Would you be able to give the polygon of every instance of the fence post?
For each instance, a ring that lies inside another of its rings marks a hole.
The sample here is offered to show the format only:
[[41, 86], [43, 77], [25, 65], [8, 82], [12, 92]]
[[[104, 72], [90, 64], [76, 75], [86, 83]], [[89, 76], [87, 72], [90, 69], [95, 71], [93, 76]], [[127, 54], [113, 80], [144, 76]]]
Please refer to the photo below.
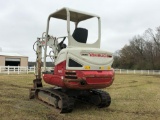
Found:
[[35, 73], [35, 65], [34, 67], [34, 75]]
[[141, 74], [143, 74], [143, 70], [141, 70]]
[[18, 67], [18, 75], [19, 73], [19, 65]]
[[14, 67], [14, 74], [15, 72], [15, 65]]
[[8, 76], [9, 74], [9, 64], [8, 66]]
[[128, 68], [127, 70], [127, 75], [128, 73]]
[[134, 69], [134, 74], [136, 74], [136, 71]]
[[153, 69], [153, 73], [154, 75], [154, 71]]
[[148, 76], [149, 74], [149, 69], [148, 71]]
[[26, 68], [26, 69], [28, 75], [28, 65]]

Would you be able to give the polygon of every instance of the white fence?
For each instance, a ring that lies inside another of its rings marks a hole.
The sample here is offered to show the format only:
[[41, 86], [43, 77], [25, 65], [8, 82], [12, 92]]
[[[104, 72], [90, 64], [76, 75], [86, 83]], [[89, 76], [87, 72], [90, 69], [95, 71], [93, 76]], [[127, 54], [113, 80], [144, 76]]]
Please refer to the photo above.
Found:
[[[31, 73], [35, 73], [35, 66], [31, 67], [26, 66], [28, 67], [18, 66], [0, 66], [0, 74], [24, 74], [25, 73], [26, 74]], [[53, 70], [53, 67], [47, 67], [48, 70]], [[42, 69], [43, 71], [43, 66]]]
[[26, 74], [31, 73], [35, 73], [35, 67], [29, 67], [15, 66], [0, 66], [0, 74], [17, 74], [28, 73]]
[[[0, 66], [0, 74], [22, 74], [35, 73], [35, 66], [31, 67], [15, 66]], [[160, 70], [134, 70], [118, 69], [114, 69], [115, 71], [115, 73], [124, 74], [137, 74], [152, 75], [160, 75]], [[48, 70], [53, 70], [53, 67], [47, 67]], [[43, 66], [42, 69], [43, 71]]]
[[151, 75], [160, 75], [160, 70], [133, 70], [119, 69], [114, 69], [115, 71], [115, 73], [124, 74], [138, 74]]

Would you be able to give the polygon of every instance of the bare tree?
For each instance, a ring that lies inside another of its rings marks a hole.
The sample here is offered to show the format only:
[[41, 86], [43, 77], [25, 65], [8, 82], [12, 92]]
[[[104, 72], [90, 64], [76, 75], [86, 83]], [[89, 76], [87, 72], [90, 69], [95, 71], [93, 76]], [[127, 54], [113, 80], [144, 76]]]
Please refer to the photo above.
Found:
[[146, 30], [143, 36], [138, 35], [133, 37], [130, 41], [129, 45], [126, 45], [120, 50], [116, 53], [116, 67], [122, 68], [133, 69], [160, 69], [160, 61], [159, 63], [160, 57], [160, 27], [157, 27], [155, 31], [154, 31], [151, 29], [150, 28]]
[[157, 46], [158, 48], [159, 53], [160, 51], [160, 27], [157, 27], [156, 29], [156, 33], [154, 34], [152, 29], [150, 28], [149, 28], [145, 31], [146, 35], [149, 35], [147, 36], [151, 39], [150, 40], [154, 39], [153, 40]]

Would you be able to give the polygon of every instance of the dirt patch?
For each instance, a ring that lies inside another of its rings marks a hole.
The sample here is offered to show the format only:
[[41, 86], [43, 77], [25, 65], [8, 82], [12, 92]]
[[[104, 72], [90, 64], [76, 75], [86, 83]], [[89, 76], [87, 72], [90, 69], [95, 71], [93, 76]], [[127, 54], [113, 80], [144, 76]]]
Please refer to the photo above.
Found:
[[128, 113], [138, 115], [156, 115], [154, 116], [159, 115], [160, 115], [160, 112], [157, 111], [157, 112], [143, 111], [144, 112], [134, 111], [127, 111], [121, 110], [111, 109], [107, 109], [104, 111], [111, 112], [122, 113], [126, 113], [127, 114]]
[[133, 80], [128, 83], [135, 83], [139, 81]]

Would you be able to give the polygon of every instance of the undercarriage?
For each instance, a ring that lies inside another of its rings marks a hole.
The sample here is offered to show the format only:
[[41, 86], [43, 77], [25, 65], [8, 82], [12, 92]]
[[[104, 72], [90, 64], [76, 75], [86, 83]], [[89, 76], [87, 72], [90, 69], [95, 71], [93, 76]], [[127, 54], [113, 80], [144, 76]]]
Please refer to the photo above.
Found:
[[61, 113], [68, 113], [72, 111], [74, 107], [76, 100], [79, 100], [83, 102], [87, 102], [91, 104], [95, 105], [100, 108], [108, 107], [109, 106], [111, 102], [111, 98], [109, 94], [110, 93], [108, 93], [104, 91], [95, 89], [91, 90], [78, 90], [64, 89], [57, 87], [53, 88], [49, 88], [37, 87], [39, 88], [31, 89], [30, 90], [30, 99], [36, 98], [37, 99], [42, 101], [47, 104], [55, 107]]

